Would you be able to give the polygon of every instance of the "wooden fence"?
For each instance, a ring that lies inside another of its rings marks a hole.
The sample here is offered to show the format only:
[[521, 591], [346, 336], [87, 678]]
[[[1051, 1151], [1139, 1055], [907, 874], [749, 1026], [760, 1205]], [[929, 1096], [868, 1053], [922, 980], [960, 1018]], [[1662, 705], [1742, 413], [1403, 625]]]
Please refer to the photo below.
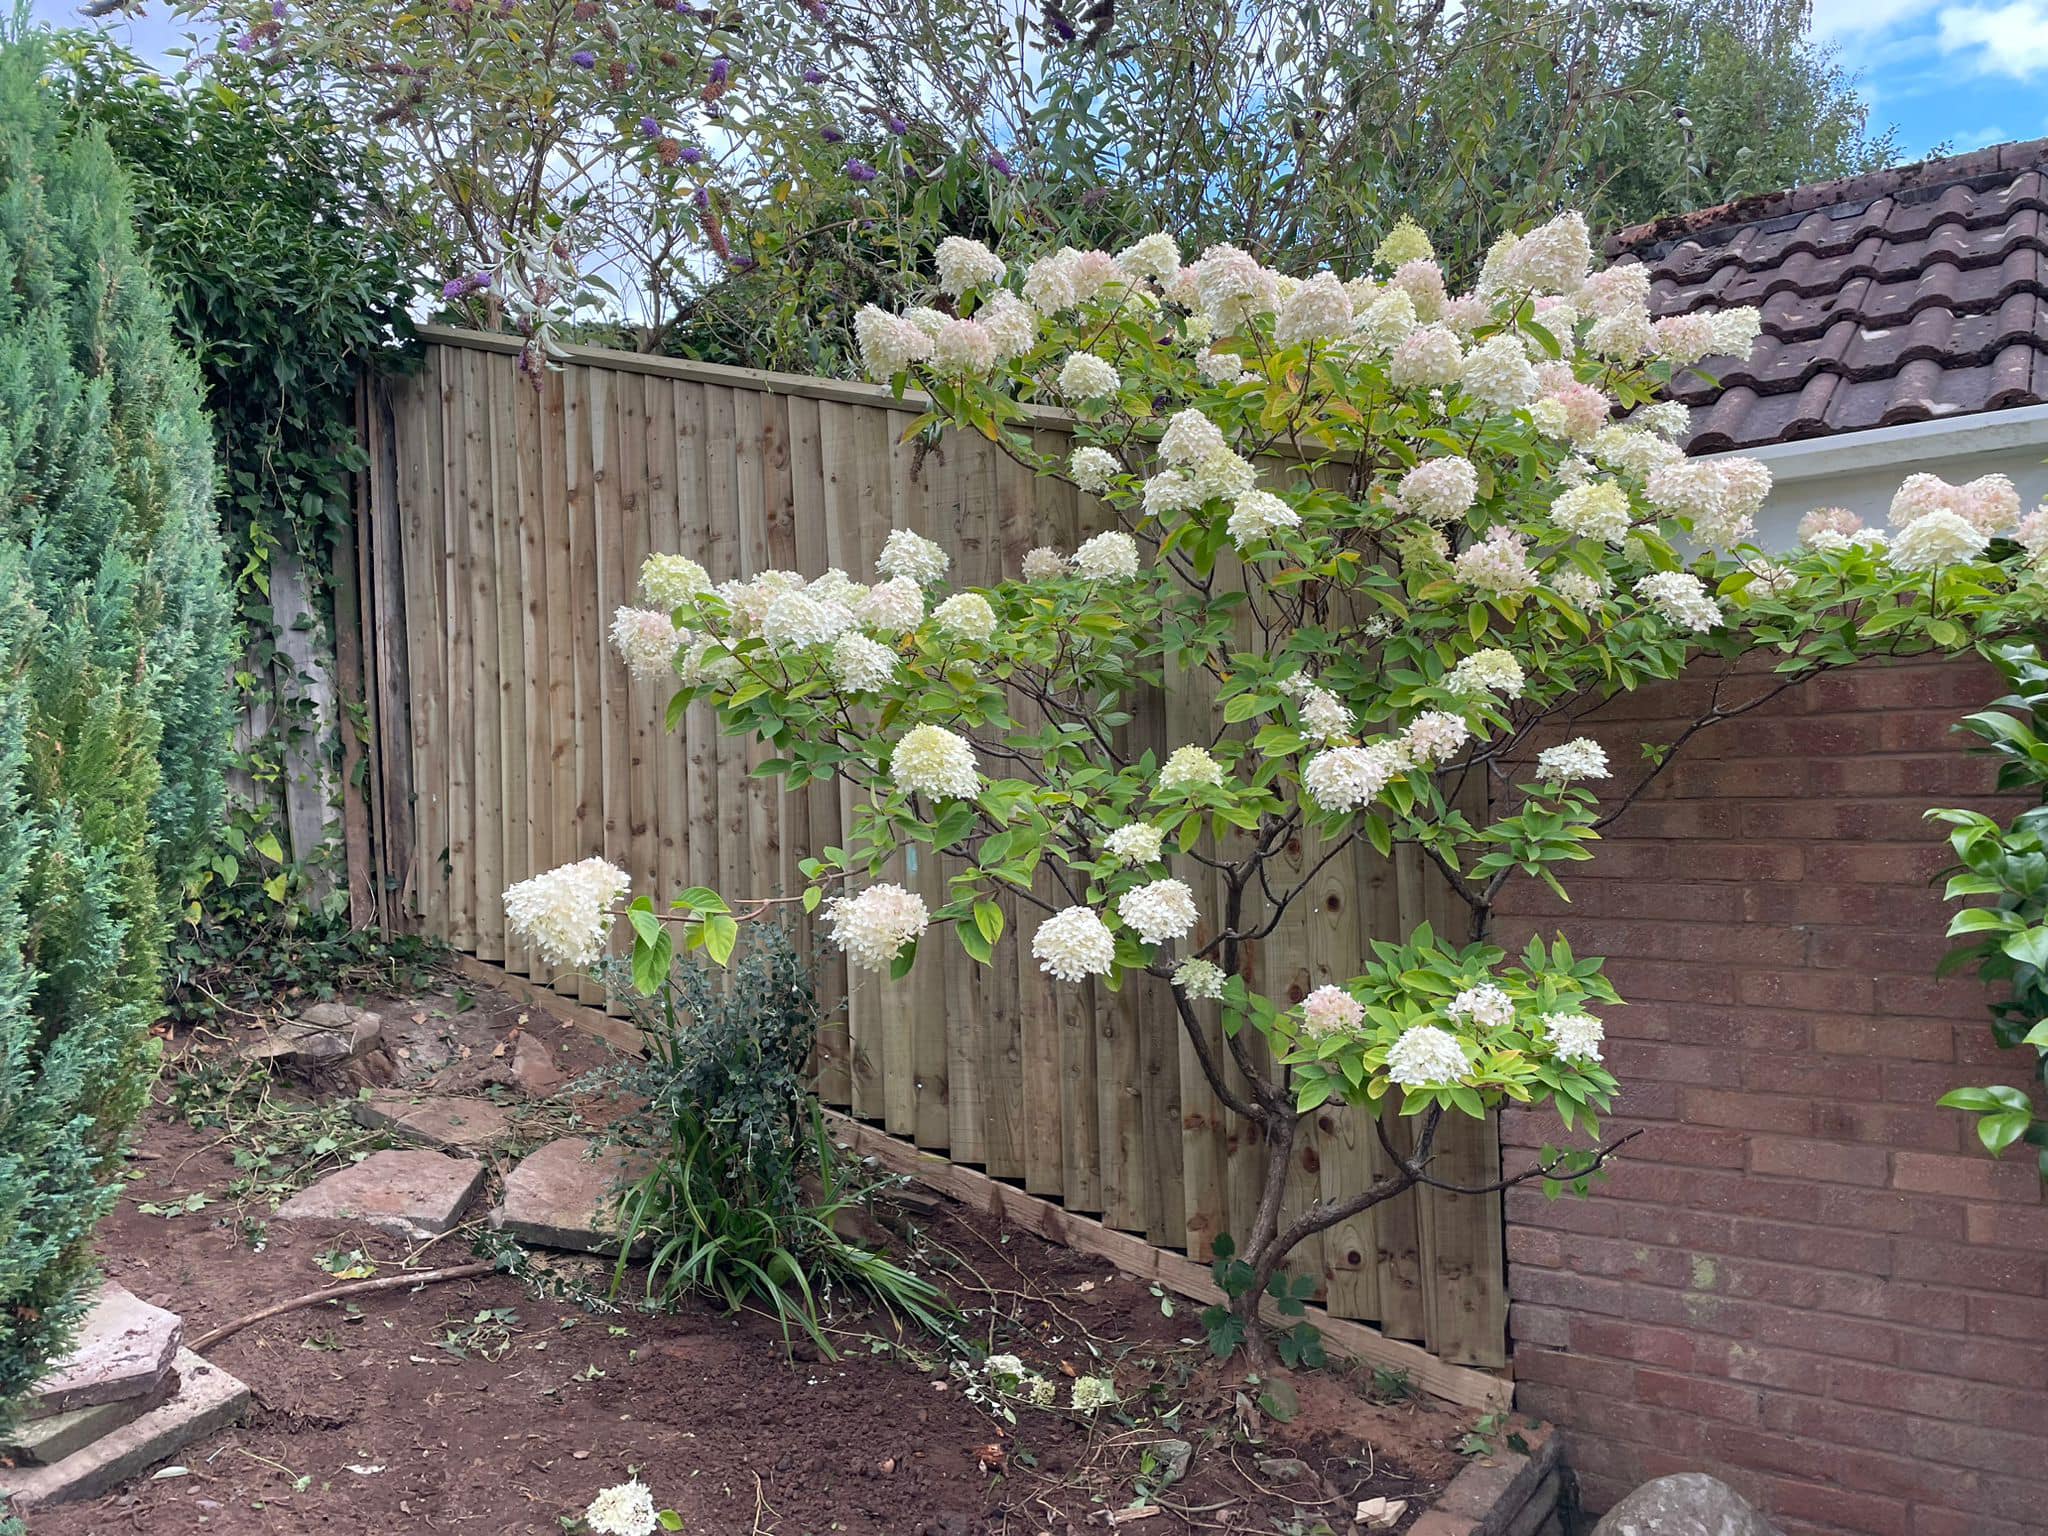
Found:
[[[990, 584], [1038, 543], [1072, 547], [1093, 514], [1070, 486], [1035, 478], [983, 439], [953, 435], [926, 450], [901, 439], [917, 408], [869, 386], [586, 350], [532, 388], [505, 338], [433, 330], [418, 373], [367, 387], [363, 423], [371, 462], [358, 503], [364, 706], [371, 722], [366, 837], [382, 917], [590, 1003], [604, 1000], [588, 979], [557, 977], [507, 935], [500, 893], [512, 880], [597, 853], [629, 869], [638, 889], [668, 894], [690, 883], [750, 894], [797, 889], [796, 860], [837, 838], [852, 813], [842, 784], [787, 791], [748, 772], [766, 756], [694, 705], [673, 734], [662, 729], [666, 690], [631, 680], [607, 640], [649, 551], [687, 552], [722, 580], [777, 567], [869, 573], [889, 529], [909, 526], [952, 550], [957, 581]], [[821, 1046], [821, 1097], [900, 1138], [1196, 1258], [1256, 1204], [1257, 1148], [1214, 1098], [1160, 988], [1135, 984], [1118, 995], [1051, 982], [1030, 961], [1027, 942], [1006, 938], [993, 969], [974, 965], [954, 943], [934, 944], [900, 984], [827, 964], [820, 986], [837, 1015]], [[1503, 1365], [1506, 1309], [1499, 1199], [1425, 1191], [1385, 1205], [1305, 1246], [1298, 1256], [1334, 1315], [1369, 1322], [1454, 1364]], [[1295, 848], [1299, 876], [1315, 875], [1299, 909], [1248, 966], [1265, 989], [1293, 995], [1355, 971], [1367, 939], [1455, 916], [1419, 861], [1346, 851], [1316, 872], [1316, 850]], [[1385, 1154], [1358, 1111], [1331, 1107], [1299, 1149], [1288, 1192], [1292, 1208], [1372, 1179]], [[1210, 707], [1194, 686], [1175, 686], [1130, 728], [1130, 746], [1164, 748], [1210, 730]], [[1447, 1126], [1444, 1175], [1476, 1183], [1499, 1170], [1493, 1126]], [[935, 894], [939, 872], [911, 865], [898, 876]], [[1056, 447], [1062, 430], [1050, 414], [1037, 430]]]

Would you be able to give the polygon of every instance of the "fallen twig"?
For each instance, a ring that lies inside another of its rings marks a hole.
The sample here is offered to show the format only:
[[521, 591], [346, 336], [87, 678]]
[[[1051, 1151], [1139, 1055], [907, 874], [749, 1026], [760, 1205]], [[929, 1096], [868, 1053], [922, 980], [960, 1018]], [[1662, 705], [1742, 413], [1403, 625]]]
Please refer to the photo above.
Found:
[[195, 1352], [200, 1352], [249, 1326], [289, 1312], [326, 1302], [367, 1294], [477, 1276], [492, 1272], [496, 1266], [488, 1262], [475, 1262], [423, 1272], [398, 1274], [331, 1287], [271, 1305], [212, 1330], [186, 1345]]

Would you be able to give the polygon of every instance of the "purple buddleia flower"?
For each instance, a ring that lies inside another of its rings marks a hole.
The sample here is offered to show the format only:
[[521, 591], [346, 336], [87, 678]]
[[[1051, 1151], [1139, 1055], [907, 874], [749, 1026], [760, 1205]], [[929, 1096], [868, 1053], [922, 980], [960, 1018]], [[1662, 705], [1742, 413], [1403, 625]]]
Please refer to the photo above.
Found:
[[710, 66], [709, 76], [711, 83], [723, 85], [727, 82], [730, 72], [730, 59], [725, 56], [719, 56], [713, 60]]
[[805, 84], [815, 85], [823, 83], [828, 77], [825, 72], [813, 67], [805, 69], [802, 73], [801, 78]]
[[809, 9], [818, 20], [829, 20], [830, 10], [827, 0], [809, 0]]
[[753, 270], [759, 265], [755, 259], [748, 257], [737, 257], [730, 262], [731, 269], [737, 272], [745, 272]]
[[271, 11], [272, 17], [281, 21], [288, 16], [288, 7], [284, 0], [272, 0]]
[[1078, 34], [1071, 22], [1060, 12], [1048, 9], [1045, 19], [1058, 41], [1065, 43], [1074, 41]]
[[821, 140], [828, 144], [841, 143], [845, 135], [835, 128], [828, 126], [821, 130]]
[[652, 139], [660, 137], [662, 132], [661, 125], [658, 119], [651, 115], [645, 115], [639, 121], [639, 129], [643, 136]]
[[253, 32], [243, 32], [235, 41], [234, 45], [238, 51], [245, 53], [252, 53], [256, 45], [256, 39]]
[[892, 114], [886, 118], [886, 125], [890, 133], [897, 136], [907, 135], [909, 129], [908, 123], [900, 117]]
[[490, 273], [478, 272], [453, 279], [444, 285], [443, 292], [445, 298], [451, 301], [458, 301], [490, 286], [491, 278]]
[[579, 50], [571, 54], [570, 59], [573, 64], [580, 68], [587, 69], [594, 69], [597, 61], [594, 53], [588, 50]]
[[693, 202], [701, 209], [710, 207], [710, 199], [708, 189], [700, 185], [693, 193]]
[[686, 146], [679, 151], [679, 159], [684, 163], [693, 165], [701, 163], [705, 157], [705, 153], [701, 148], [694, 146]]
[[857, 158], [847, 161], [845, 169], [846, 175], [852, 180], [859, 183], [868, 183], [876, 180], [879, 172], [871, 165]]
[[1016, 173], [1012, 164], [1006, 156], [995, 150], [989, 150], [985, 158], [987, 169], [1006, 179], [1014, 179]]

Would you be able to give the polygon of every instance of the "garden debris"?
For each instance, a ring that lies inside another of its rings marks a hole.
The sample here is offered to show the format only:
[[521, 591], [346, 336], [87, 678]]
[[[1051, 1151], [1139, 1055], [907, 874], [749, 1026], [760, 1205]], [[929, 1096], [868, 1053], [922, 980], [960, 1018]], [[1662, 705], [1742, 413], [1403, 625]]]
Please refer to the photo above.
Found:
[[356, 1101], [351, 1110], [357, 1123], [372, 1129], [387, 1129], [401, 1139], [432, 1148], [463, 1151], [482, 1150], [505, 1140], [512, 1132], [512, 1117], [505, 1108], [481, 1098], [416, 1098], [401, 1094], [380, 1094]]
[[344, 1224], [355, 1222], [406, 1237], [431, 1237], [450, 1230], [484, 1179], [484, 1166], [475, 1160], [450, 1157], [437, 1152], [388, 1150], [374, 1153], [358, 1163], [329, 1175], [286, 1201], [275, 1213], [280, 1220]]
[[[525, 1243], [578, 1252], [617, 1254], [619, 1243], [614, 1212], [614, 1189], [644, 1172], [643, 1160], [617, 1150], [605, 1150], [592, 1157], [589, 1138], [573, 1137], [554, 1140], [523, 1159], [506, 1178], [502, 1199], [491, 1215], [491, 1226]], [[635, 1243], [635, 1254], [643, 1253], [649, 1244], [643, 1238]]]
[[241, 1418], [251, 1397], [245, 1384], [187, 1350], [178, 1350], [171, 1365], [178, 1385], [164, 1402], [50, 1465], [0, 1470], [0, 1496], [11, 1497], [15, 1510], [96, 1497], [204, 1436]]
[[159, 1389], [182, 1341], [182, 1322], [175, 1314], [141, 1300], [111, 1280], [100, 1286], [72, 1351], [32, 1388], [19, 1411], [21, 1418], [36, 1419], [83, 1408], [148, 1397]]
[[244, 1057], [295, 1074], [326, 1073], [360, 1062], [382, 1044], [383, 1020], [380, 1014], [337, 1002], [318, 1003], [242, 1049]]
[[545, 1098], [556, 1092], [569, 1080], [555, 1062], [546, 1043], [521, 1029], [512, 1036], [510, 1073], [512, 1081], [529, 1097]]
[[1193, 1447], [1188, 1440], [1175, 1438], [1158, 1441], [1150, 1448], [1157, 1462], [1157, 1481], [1160, 1486], [1172, 1485], [1184, 1478], [1192, 1461]]
[[1354, 1517], [1354, 1523], [1376, 1528], [1387, 1528], [1397, 1524], [1406, 1511], [1408, 1501], [1404, 1499], [1390, 1499], [1384, 1496], [1376, 1496], [1359, 1502]]

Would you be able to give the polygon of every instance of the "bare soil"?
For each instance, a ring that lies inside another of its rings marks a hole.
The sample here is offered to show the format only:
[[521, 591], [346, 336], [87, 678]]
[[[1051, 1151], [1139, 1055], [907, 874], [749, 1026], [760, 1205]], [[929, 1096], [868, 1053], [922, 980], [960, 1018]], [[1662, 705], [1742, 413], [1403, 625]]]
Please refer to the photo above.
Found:
[[[182, 1474], [145, 1478], [102, 1500], [37, 1513], [36, 1535], [350, 1532], [564, 1533], [598, 1490], [636, 1472], [691, 1531], [716, 1536], [1031, 1536], [1128, 1527], [1139, 1534], [1351, 1530], [1355, 1503], [1376, 1494], [1410, 1501], [1403, 1529], [1457, 1470], [1469, 1417], [1435, 1404], [1370, 1400], [1370, 1374], [1331, 1370], [1293, 1378], [1301, 1412], [1283, 1425], [1258, 1412], [1239, 1372], [1209, 1362], [1194, 1311], [1103, 1265], [952, 1205], [888, 1212], [896, 1247], [961, 1307], [960, 1337], [979, 1350], [1014, 1353], [1064, 1386], [1068, 1374], [1114, 1374], [1123, 1405], [1091, 1417], [1018, 1406], [1014, 1424], [972, 1394], [955, 1345], [897, 1330], [885, 1315], [835, 1315], [836, 1362], [804, 1347], [791, 1354], [770, 1319], [693, 1302], [660, 1316], [635, 1309], [630, 1275], [616, 1307], [578, 1299], [609, 1287], [609, 1264], [545, 1257], [540, 1287], [505, 1273], [306, 1308], [242, 1330], [206, 1353], [254, 1389], [251, 1420], [181, 1453]], [[192, 1128], [169, 1104], [174, 1061], [139, 1137], [132, 1182], [99, 1236], [105, 1271], [140, 1296], [183, 1314], [188, 1339], [270, 1304], [336, 1283], [336, 1270], [384, 1273], [462, 1262], [480, 1233], [482, 1218], [422, 1249], [367, 1231], [303, 1231], [267, 1218], [275, 1181], [235, 1202], [222, 1193], [247, 1175], [261, 1128]], [[452, 989], [436, 998], [364, 1000], [437, 1043], [396, 1042], [393, 1059], [406, 1078], [505, 1093], [500, 1047], [518, 1027], [544, 1040], [572, 1076], [603, 1061], [605, 1045], [501, 995], [471, 989], [462, 1008]], [[616, 1112], [603, 1098], [521, 1104], [532, 1142]], [[1153, 1492], [1159, 1441], [1178, 1438], [1195, 1447], [1185, 1479]], [[153, 1214], [196, 1194], [214, 1202], [175, 1217]], [[1156, 1514], [1112, 1522], [1144, 1492]], [[499, 1178], [518, 1147], [495, 1156]]]

